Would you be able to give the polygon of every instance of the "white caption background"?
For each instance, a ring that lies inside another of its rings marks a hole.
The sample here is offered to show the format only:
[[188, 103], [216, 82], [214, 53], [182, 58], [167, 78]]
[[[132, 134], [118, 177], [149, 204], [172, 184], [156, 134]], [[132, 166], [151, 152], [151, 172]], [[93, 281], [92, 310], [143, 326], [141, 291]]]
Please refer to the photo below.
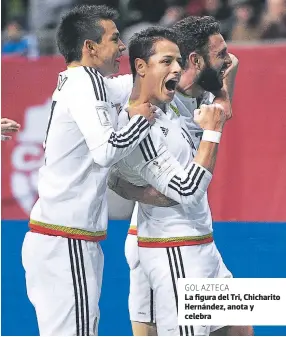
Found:
[[[286, 325], [286, 278], [274, 279], [241, 279], [235, 278], [213, 279], [194, 279], [184, 279], [180, 278], [178, 281], [178, 325], [244, 325]], [[251, 296], [269, 296], [268, 300], [251, 299]]]

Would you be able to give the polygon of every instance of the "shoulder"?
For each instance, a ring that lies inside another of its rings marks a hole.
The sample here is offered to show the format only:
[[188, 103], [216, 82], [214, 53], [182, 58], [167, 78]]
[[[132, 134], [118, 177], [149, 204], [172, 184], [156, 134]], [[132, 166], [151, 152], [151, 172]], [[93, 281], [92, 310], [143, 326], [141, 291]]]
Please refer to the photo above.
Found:
[[80, 66], [80, 67], [69, 68], [66, 72], [70, 80], [74, 83], [78, 83], [78, 85], [81, 85], [81, 83], [92, 84], [95, 82], [95, 84], [99, 84], [105, 86], [104, 82], [103, 77], [96, 69], [89, 67], [84, 66]]
[[110, 95], [110, 99], [117, 104], [117, 103], [123, 105], [126, 101], [130, 94], [132, 90], [133, 84], [133, 80], [131, 75], [119, 75], [121, 76], [110, 78], [104, 78], [106, 89]]
[[69, 68], [66, 73], [68, 78], [69, 86], [71, 90], [83, 95], [90, 94], [95, 96], [96, 100], [103, 101], [107, 101], [108, 98], [103, 77], [96, 69], [89, 67], [77, 67], [73, 68]]
[[133, 82], [132, 75], [128, 74], [124, 75], [120, 75], [115, 77], [105, 78], [104, 80], [106, 85], [109, 87], [113, 88], [119, 86], [119, 87], [122, 86], [129, 88], [131, 92], [131, 90], [133, 86]]

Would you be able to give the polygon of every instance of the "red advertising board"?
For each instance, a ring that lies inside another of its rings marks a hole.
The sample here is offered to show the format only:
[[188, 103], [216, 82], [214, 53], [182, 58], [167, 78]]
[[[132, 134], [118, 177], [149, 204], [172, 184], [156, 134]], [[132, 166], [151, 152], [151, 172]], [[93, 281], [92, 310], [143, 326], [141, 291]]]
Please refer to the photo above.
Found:
[[[285, 60], [286, 45], [274, 45], [270, 46], [232, 47], [231, 51], [237, 55], [240, 61], [233, 105], [234, 118], [227, 123], [220, 146], [217, 164], [209, 195], [214, 220], [263, 221], [286, 221], [286, 96], [285, 92], [286, 66]], [[21, 132], [8, 142], [2, 143], [2, 219], [28, 219], [29, 212], [37, 197], [37, 179], [38, 169], [43, 161], [43, 152], [42, 145], [50, 111], [51, 97], [57, 81], [57, 73], [65, 68], [63, 60], [58, 57], [48, 57], [33, 61], [20, 58], [2, 59], [2, 116], [17, 120], [22, 125]], [[122, 62], [121, 73], [129, 72], [128, 59]]]

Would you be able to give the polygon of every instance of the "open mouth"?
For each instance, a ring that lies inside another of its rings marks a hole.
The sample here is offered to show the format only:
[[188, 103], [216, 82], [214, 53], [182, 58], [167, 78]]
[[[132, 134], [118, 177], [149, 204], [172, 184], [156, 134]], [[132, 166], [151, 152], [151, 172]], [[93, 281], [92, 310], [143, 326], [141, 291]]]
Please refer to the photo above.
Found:
[[168, 80], [166, 83], [165, 81], [165, 86], [168, 91], [173, 91], [171, 92], [175, 91], [176, 87], [178, 83], [178, 80], [174, 79], [172, 79]]

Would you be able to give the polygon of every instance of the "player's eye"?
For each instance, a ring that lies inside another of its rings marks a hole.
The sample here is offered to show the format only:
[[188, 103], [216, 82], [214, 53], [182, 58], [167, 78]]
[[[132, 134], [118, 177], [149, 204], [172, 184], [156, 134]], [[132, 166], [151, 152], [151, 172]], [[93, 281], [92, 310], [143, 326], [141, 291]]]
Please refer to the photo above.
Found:
[[116, 43], [120, 42], [119, 41], [119, 36], [115, 36], [112, 38], [112, 42], [113, 41]]
[[168, 65], [170, 65], [171, 64], [171, 60], [169, 59], [164, 59], [163, 62], [164, 63]]
[[180, 59], [177, 60], [177, 61], [180, 67], [183, 68], [183, 61]]

